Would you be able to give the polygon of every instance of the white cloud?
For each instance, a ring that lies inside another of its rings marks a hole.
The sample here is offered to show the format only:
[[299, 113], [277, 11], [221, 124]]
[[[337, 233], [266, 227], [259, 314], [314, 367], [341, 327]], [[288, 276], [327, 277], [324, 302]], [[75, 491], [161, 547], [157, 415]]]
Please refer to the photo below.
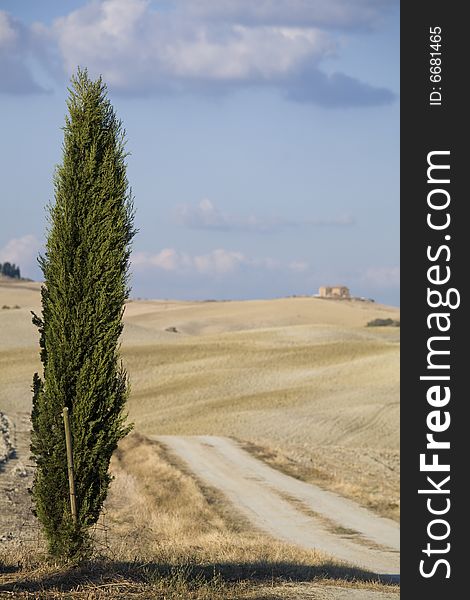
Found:
[[139, 252], [134, 252], [132, 256], [132, 264], [137, 267], [156, 267], [168, 271], [177, 271], [194, 270], [200, 273], [215, 273], [220, 274], [227, 273], [246, 263], [246, 259], [242, 253], [229, 251], [222, 249], [216, 249], [207, 254], [195, 255], [193, 256], [185, 252], [178, 251], [173, 248], [166, 248], [155, 254]]
[[221, 274], [233, 271], [243, 264], [247, 264], [247, 259], [242, 253], [238, 252], [229, 251], [222, 249], [217, 249], [206, 255], [197, 256], [193, 257], [194, 265], [199, 272], [204, 273], [216, 273]]
[[272, 227], [273, 223], [264, 222], [252, 215], [245, 217], [225, 213], [215, 206], [213, 202], [207, 198], [203, 198], [197, 205], [184, 204], [179, 206], [176, 211], [177, 220], [179, 224], [190, 228], [197, 229], [219, 230], [223, 231], [234, 230], [264, 230], [269, 227]]
[[254, 215], [237, 215], [225, 213], [218, 208], [211, 200], [205, 198], [196, 205], [184, 204], [178, 207], [176, 214], [177, 220], [180, 225], [194, 229], [229, 231], [245, 231], [263, 233], [272, 232], [301, 227], [342, 226], [348, 226], [354, 224], [354, 220], [351, 215], [341, 215], [337, 217], [297, 220], [278, 217], [258, 217]]
[[207, 198], [203, 198], [196, 207], [186, 204], [182, 205], [177, 208], [176, 214], [178, 222], [182, 225], [194, 228], [204, 228], [225, 229], [229, 225], [228, 221], [228, 217], [215, 207], [213, 203]]
[[318, 30], [267, 26], [247, 27], [240, 25], [233, 25], [225, 29], [223, 38], [205, 26], [201, 26], [195, 35], [167, 46], [166, 51], [166, 67], [175, 77], [188, 78], [204, 78], [215, 81], [244, 81], [261, 80], [268, 81], [283, 78], [297, 68], [306, 60], [316, 63], [333, 48], [333, 44], [326, 35]]
[[165, 248], [160, 253], [153, 255], [146, 255], [142, 253], [135, 253], [133, 256], [133, 263], [137, 265], [146, 264], [150, 264], [168, 271], [175, 270], [179, 264], [179, 258], [175, 250], [169, 248]]
[[108, 83], [117, 88], [169, 86], [196, 79], [216, 82], [247, 81], [254, 79], [268, 80], [284, 76], [307, 59], [315, 62], [331, 50], [334, 45], [329, 36], [317, 29], [264, 26], [248, 27], [234, 23], [212, 25], [200, 20], [190, 20], [186, 14], [159, 13], [152, 11], [148, 0], [104, 0], [100, 2], [93, 2], [55, 21], [54, 30], [67, 70], [73, 72], [78, 64], [88, 65], [91, 70], [101, 73]]
[[380, 267], [372, 267], [367, 269], [363, 277], [363, 282], [380, 287], [395, 287], [400, 285], [400, 266], [394, 266], [390, 267], [386, 266], [382, 266]]
[[0, 249], [0, 262], [7, 262], [14, 263], [21, 268], [31, 266], [37, 257], [40, 247], [40, 243], [34, 235], [30, 234], [18, 238], [14, 238], [8, 241], [4, 247]]
[[338, 53], [338, 29], [372, 28], [396, 1], [391, 0], [262, 0], [255, 2], [251, 0], [180, 0], [176, 2], [143, 0], [90, 0], [82, 6], [55, 20], [51, 27], [41, 22], [26, 26], [0, 10], [0, 92], [31, 93], [45, 91], [33, 78], [31, 67], [33, 61], [54, 78], [71, 75], [80, 66], [87, 66], [92, 76], [102, 75], [113, 91], [136, 95], [165, 92], [219, 93], [252, 86], [275, 87], [286, 99], [317, 104], [326, 107], [359, 106], [391, 103], [395, 97], [389, 90], [377, 88], [341, 73], [326, 74], [321, 69], [321, 61]]
[[207, 275], [212, 274], [223, 275], [244, 268], [271, 270], [287, 270], [297, 272], [305, 271], [310, 267], [306, 262], [298, 261], [287, 263], [270, 258], [252, 258], [239, 251], [232, 251], [219, 248], [205, 254], [193, 255], [170, 248], [166, 248], [155, 254], [135, 251], [132, 255], [132, 265], [139, 269], [154, 267], [170, 272], [186, 272], [190, 271]]
[[[287, 99], [329, 106], [350, 106], [387, 103], [393, 101], [393, 94], [387, 90], [376, 88], [339, 73], [328, 76], [320, 71], [322, 59], [336, 54], [338, 46], [332, 30], [320, 27], [336, 22], [341, 26], [349, 22], [372, 22], [394, 0], [381, 0], [375, 9], [373, 0], [356, 0], [353, 11], [344, 0], [334, 0], [333, 7], [325, 0], [316, 0], [315, 9], [305, 0], [298, 0], [290, 5], [288, 1], [240, 2], [176, 2], [170, 6], [148, 0], [94, 0], [54, 22], [51, 31], [55, 39], [66, 70], [69, 75], [80, 65], [87, 66], [93, 75], [101, 74], [106, 82], [116, 91], [135, 95], [159, 92], [225, 92], [232, 89], [256, 85], [276, 87]], [[321, 12], [325, 16], [318, 21], [313, 17]], [[361, 15], [356, 21], [351, 16]]]

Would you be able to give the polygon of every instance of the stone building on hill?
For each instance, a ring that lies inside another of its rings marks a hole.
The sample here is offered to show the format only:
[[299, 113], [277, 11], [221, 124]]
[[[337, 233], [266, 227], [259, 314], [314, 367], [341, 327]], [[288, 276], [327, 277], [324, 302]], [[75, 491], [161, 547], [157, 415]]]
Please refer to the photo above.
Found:
[[319, 289], [319, 296], [323, 298], [342, 299], [351, 299], [350, 291], [348, 287], [339, 285], [333, 286], [321, 286]]

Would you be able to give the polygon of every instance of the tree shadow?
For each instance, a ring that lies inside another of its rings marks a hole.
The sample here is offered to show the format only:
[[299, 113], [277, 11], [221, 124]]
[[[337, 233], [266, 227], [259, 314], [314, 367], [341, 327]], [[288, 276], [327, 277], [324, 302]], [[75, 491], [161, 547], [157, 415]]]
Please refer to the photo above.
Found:
[[0, 592], [45, 592], [49, 590], [70, 592], [80, 586], [91, 585], [104, 585], [123, 580], [138, 584], [154, 583], [161, 579], [177, 577], [190, 585], [195, 582], [209, 582], [217, 578], [227, 584], [245, 581], [262, 584], [274, 581], [283, 582], [311, 582], [317, 580], [364, 582], [375, 582], [392, 585], [399, 584], [399, 575], [381, 575], [356, 568], [351, 568], [329, 563], [325, 563], [319, 566], [312, 566], [286, 561], [217, 562], [205, 565], [187, 563], [178, 565], [166, 563], [150, 562], [134, 562], [94, 560], [75, 567], [64, 568], [60, 571], [37, 576], [22, 576], [19, 569], [7, 566], [7, 573], [18, 572], [17, 579], [0, 585]]

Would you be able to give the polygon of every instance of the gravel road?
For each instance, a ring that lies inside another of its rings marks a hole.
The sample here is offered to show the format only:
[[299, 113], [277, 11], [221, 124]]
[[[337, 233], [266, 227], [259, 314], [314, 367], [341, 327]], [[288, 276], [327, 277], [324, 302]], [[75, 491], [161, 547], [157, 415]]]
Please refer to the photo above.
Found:
[[304, 547], [324, 552], [344, 562], [384, 575], [399, 575], [399, 525], [393, 521], [380, 517], [351, 501], [313, 485], [303, 482], [279, 472], [250, 455], [231, 439], [213, 436], [157, 436], [156, 439], [187, 464], [191, 471], [205, 482], [221, 491], [240, 513], [246, 517], [259, 529], [278, 539]]

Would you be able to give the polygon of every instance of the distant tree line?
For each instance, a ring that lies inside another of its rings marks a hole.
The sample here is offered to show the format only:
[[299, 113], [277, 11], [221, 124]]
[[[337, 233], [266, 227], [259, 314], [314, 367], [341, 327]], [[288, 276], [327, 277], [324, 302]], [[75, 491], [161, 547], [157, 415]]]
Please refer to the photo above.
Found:
[[3, 263], [0, 263], [0, 274], [1, 274], [8, 277], [19, 279], [21, 278], [20, 270], [19, 266], [16, 266], [13, 262], [13, 264], [7, 262]]

